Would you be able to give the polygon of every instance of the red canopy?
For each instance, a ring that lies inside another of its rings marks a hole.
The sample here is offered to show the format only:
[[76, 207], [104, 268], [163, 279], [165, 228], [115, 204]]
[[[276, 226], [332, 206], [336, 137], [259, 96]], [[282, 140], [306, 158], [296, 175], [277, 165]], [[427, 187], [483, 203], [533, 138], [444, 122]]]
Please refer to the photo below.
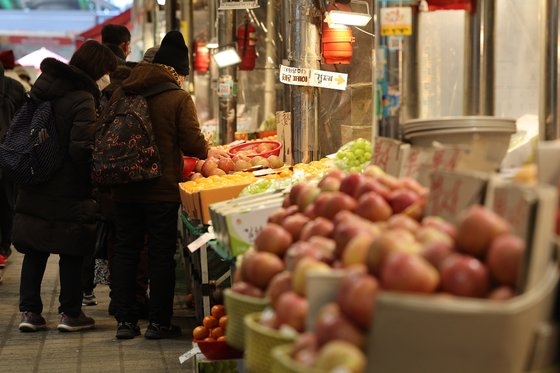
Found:
[[126, 26], [130, 31], [131, 27], [131, 7], [118, 15], [108, 19], [102, 23], [95, 26], [81, 33], [76, 36], [76, 46], [77, 48], [85, 41], [89, 39], [93, 39], [101, 42], [101, 31], [103, 27], [107, 24], [117, 24]]

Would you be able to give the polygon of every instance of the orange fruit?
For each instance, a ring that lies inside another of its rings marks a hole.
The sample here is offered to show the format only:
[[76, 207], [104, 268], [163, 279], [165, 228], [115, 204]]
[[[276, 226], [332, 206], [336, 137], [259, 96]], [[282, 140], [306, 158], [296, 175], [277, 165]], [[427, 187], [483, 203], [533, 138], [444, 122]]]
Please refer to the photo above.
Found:
[[215, 317], [215, 318], [219, 320], [220, 318], [226, 314], [225, 306], [220, 304], [221, 305], [214, 305], [211, 309], [211, 315]]
[[198, 326], [193, 329], [193, 338], [196, 340], [201, 340], [207, 338], [209, 335], [209, 331], [206, 327], [202, 326]]
[[210, 330], [218, 326], [218, 320], [216, 317], [209, 315], [207, 316], [205, 316], [203, 320], [203, 326]]
[[220, 327], [216, 327], [211, 330], [211, 337], [215, 338], [216, 339], [224, 335], [224, 330]]
[[226, 341], [226, 336], [224, 335], [222, 337], [221, 335], [218, 339], [217, 337], [217, 341]]
[[216, 339], [212, 337], [208, 337], [203, 340], [206, 342], [215, 342], [216, 340]]
[[225, 330], [226, 330], [227, 327], [228, 317], [226, 314], [219, 319], [219, 327], [220, 327]]

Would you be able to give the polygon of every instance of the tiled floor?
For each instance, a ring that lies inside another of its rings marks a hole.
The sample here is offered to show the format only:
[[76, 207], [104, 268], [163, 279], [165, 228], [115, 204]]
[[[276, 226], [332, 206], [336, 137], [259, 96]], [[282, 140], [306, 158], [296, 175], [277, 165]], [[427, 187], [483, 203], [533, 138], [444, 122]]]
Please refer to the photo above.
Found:
[[[108, 297], [108, 287], [104, 285], [97, 286], [95, 292], [99, 305], [84, 308], [86, 314], [96, 319], [96, 328], [89, 331], [73, 333], [59, 333], [56, 328], [58, 321], [57, 309], [58, 305], [58, 255], [51, 256], [43, 282], [42, 294], [45, 307], [43, 315], [47, 320], [48, 330], [34, 333], [21, 333], [18, 329], [20, 314], [18, 310], [19, 278], [23, 255], [13, 252], [3, 273], [3, 280], [0, 286], [0, 372], [121, 372], [194, 372], [192, 362], [179, 363], [179, 357], [190, 349], [192, 329], [196, 322], [193, 311], [186, 308], [181, 296], [177, 294], [174, 315], [174, 322], [183, 328], [183, 336], [177, 339], [161, 340], [147, 340], [142, 337], [123, 341], [115, 339], [116, 321], [107, 313]], [[144, 332], [147, 325], [147, 321], [141, 321], [140, 326]]]

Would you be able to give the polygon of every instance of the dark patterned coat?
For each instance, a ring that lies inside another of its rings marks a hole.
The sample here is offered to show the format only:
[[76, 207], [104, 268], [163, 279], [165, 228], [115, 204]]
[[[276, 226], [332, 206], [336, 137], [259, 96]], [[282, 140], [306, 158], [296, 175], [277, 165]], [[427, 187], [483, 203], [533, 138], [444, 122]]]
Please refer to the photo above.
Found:
[[12, 241], [19, 252], [34, 250], [81, 256], [91, 253], [95, 246], [97, 205], [92, 198], [92, 188], [90, 176], [91, 154], [96, 123], [96, 109], [100, 95], [99, 89], [94, 81], [80, 69], [63, 63], [51, 58], [46, 58], [41, 65], [42, 72], [31, 90], [33, 96], [43, 100], [51, 100], [56, 118], [56, 124], [61, 144], [67, 151], [63, 166], [55, 173], [49, 181], [41, 185], [20, 187], [16, 204]]
[[[180, 202], [178, 183], [182, 180], [183, 161], [182, 154], [203, 159], [207, 157], [208, 145], [201, 131], [195, 106], [190, 94], [183, 90], [169, 90], [147, 99], [148, 103], [153, 130], [160, 155], [160, 162], [162, 169], [162, 176], [154, 180], [140, 183], [133, 183], [113, 188], [113, 200], [121, 202]], [[121, 88], [126, 91], [139, 93], [159, 83], [175, 81], [173, 75], [161, 65], [143, 62], [133, 68], [129, 77], [123, 81]]]

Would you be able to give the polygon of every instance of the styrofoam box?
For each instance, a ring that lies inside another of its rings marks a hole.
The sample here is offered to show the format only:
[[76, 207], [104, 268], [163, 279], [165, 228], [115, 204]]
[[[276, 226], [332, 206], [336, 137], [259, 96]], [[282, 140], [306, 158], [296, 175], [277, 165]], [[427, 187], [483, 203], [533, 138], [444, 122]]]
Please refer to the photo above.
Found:
[[367, 351], [368, 361], [367, 372], [400, 373], [405, 372], [424, 373], [520, 373], [526, 371], [534, 346], [539, 325], [549, 319], [552, 311], [559, 276], [557, 264], [551, 264], [539, 287], [506, 301], [496, 301], [451, 297], [441, 297], [414, 295], [391, 292], [380, 292], [377, 297], [373, 332], [369, 334]]

